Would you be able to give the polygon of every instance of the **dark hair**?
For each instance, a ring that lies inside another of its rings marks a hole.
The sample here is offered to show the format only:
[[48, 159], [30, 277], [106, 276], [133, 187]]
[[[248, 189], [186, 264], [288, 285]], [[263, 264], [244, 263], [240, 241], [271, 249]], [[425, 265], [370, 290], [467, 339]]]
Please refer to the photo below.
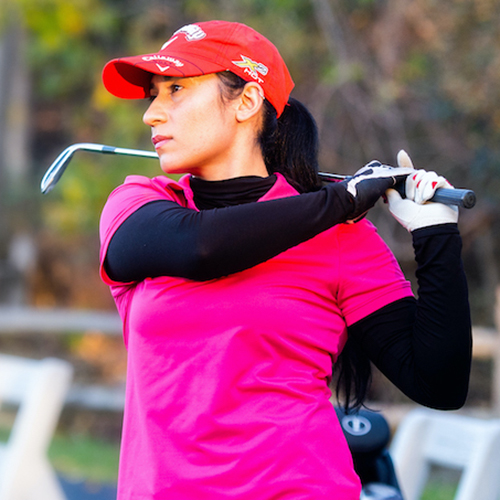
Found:
[[[322, 186], [318, 174], [318, 134], [315, 120], [305, 106], [295, 99], [290, 97], [288, 104], [278, 119], [276, 109], [265, 99], [262, 125], [258, 138], [268, 173], [280, 172], [300, 192], [307, 192], [317, 190]], [[343, 399], [345, 412], [361, 407], [366, 396], [371, 379], [371, 364], [368, 358], [355, 343], [353, 339], [349, 338], [334, 366], [336, 378], [336, 392], [337, 400]], [[217, 74], [221, 82], [221, 94], [223, 99], [231, 100], [239, 96], [247, 82], [232, 72], [227, 71]]]
[[[305, 106], [295, 99], [291, 98], [278, 120], [276, 109], [266, 100], [264, 101], [263, 120], [258, 139], [268, 173], [281, 172], [291, 184], [301, 192], [313, 191], [318, 189], [322, 186], [318, 176], [318, 135], [315, 120]], [[242, 91], [247, 82], [232, 72], [227, 71], [217, 74], [222, 84], [222, 97], [229, 100], [236, 98]]]
[[349, 337], [340, 353], [334, 366], [334, 374], [336, 378], [335, 386], [337, 403], [343, 400], [342, 408], [343, 407], [345, 414], [362, 407], [367, 395], [372, 379], [372, 371], [371, 362], [368, 357], [352, 337]]

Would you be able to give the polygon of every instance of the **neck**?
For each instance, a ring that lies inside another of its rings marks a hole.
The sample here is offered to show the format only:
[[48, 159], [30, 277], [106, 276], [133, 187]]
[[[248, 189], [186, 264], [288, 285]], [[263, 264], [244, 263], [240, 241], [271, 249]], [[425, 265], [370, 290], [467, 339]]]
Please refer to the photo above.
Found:
[[249, 165], [245, 163], [233, 165], [223, 165], [212, 172], [204, 173], [201, 175], [194, 174], [196, 177], [206, 181], [221, 181], [225, 180], [251, 176], [256, 177], [265, 178], [269, 176], [264, 163], [262, 161], [262, 165]]
[[224, 155], [216, 165], [212, 165], [197, 172], [191, 172], [197, 177], [209, 181], [217, 181], [236, 178], [240, 177], [253, 176], [265, 178], [269, 176], [262, 153], [262, 151], [257, 139], [257, 130], [255, 124], [249, 123], [239, 124], [236, 130], [231, 143]]
[[205, 169], [201, 172], [198, 173], [192, 172], [197, 177], [207, 181], [218, 181], [243, 177], [251, 176], [264, 178], [269, 176], [268, 172], [259, 150], [259, 154], [255, 157], [240, 155], [229, 160], [210, 169]]

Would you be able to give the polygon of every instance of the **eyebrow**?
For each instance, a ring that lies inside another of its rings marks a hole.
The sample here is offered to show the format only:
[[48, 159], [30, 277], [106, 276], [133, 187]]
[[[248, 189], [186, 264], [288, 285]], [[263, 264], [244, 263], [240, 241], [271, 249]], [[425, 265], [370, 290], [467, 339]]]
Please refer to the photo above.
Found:
[[167, 82], [172, 80], [176, 78], [176, 77], [169, 76], [163, 75], [152, 74], [149, 87], [149, 90], [151, 90], [155, 88], [155, 84], [153, 82], [153, 77], [159, 77], [161, 82]]

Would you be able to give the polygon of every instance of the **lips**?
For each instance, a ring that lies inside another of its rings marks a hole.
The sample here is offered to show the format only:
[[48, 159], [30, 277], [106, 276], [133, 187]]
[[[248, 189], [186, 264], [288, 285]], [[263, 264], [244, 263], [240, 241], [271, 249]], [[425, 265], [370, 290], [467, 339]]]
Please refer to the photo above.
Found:
[[154, 146], [157, 151], [159, 149], [169, 141], [171, 140], [171, 137], [168, 137], [160, 135], [156, 135], [152, 137], [152, 142]]

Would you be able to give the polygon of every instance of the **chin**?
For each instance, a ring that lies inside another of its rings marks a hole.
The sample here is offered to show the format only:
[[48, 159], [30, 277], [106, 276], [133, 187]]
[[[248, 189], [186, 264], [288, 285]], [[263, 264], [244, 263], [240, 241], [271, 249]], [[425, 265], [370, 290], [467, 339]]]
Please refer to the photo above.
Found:
[[162, 161], [160, 159], [160, 167], [162, 171], [166, 174], [170, 175], [171, 174], [173, 175], [178, 174], [178, 175], [191, 173], [189, 168], [180, 166], [176, 166], [171, 163], [172, 162]]

